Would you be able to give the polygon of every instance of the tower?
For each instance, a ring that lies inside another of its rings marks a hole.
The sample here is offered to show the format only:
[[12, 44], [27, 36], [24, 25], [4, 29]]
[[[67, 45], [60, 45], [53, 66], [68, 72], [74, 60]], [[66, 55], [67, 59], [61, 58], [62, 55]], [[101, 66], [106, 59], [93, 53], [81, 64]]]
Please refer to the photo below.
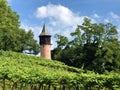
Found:
[[50, 36], [46, 28], [45, 24], [44, 24], [41, 34], [39, 35], [39, 39], [40, 43], [38, 44], [40, 44], [41, 56], [42, 57], [47, 59], [51, 59], [51, 49], [50, 51], [51, 43], [51, 34]]

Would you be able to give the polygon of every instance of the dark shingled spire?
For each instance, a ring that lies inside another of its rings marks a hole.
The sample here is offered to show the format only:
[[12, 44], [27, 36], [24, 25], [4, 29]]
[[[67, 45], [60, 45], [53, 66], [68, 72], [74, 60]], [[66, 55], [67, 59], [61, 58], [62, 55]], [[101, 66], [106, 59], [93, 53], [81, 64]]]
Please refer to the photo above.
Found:
[[45, 35], [49, 36], [49, 34], [45, 25], [44, 23], [42, 31], [40, 35], [41, 36], [45, 36], [43, 35], [47, 36]]

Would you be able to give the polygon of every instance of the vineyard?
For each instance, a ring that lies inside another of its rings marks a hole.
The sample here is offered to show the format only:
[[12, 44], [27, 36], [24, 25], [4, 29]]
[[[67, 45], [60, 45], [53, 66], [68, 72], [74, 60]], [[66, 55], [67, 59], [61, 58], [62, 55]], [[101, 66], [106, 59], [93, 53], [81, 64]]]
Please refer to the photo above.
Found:
[[21, 53], [17, 53], [9, 51], [5, 51], [7, 52], [1, 50], [0, 53], [0, 90], [119, 90], [120, 88], [120, 77], [119, 73], [100, 74], [96, 74], [92, 72], [84, 72], [84, 70], [71, 67], [68, 66], [63, 63], [53, 60], [45, 60], [42, 58], [35, 56], [26, 55]]

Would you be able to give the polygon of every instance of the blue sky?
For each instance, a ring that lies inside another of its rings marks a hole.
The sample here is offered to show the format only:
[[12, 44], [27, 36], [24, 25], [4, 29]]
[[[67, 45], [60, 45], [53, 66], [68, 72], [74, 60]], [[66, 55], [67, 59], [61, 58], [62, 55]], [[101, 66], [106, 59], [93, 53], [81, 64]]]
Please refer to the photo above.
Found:
[[119, 33], [120, 31], [120, 0], [9, 0], [9, 4], [13, 10], [17, 12], [20, 16], [21, 27], [25, 29], [26, 30], [32, 29], [35, 35], [35, 39], [38, 40], [38, 36], [40, 33], [42, 29], [43, 24], [46, 23], [47, 28], [49, 32], [52, 36], [52, 41], [55, 42], [54, 35], [57, 34], [55, 33], [60, 34], [70, 37], [69, 34], [70, 32], [74, 31], [77, 25], [82, 23], [83, 22], [83, 18], [86, 17], [90, 18], [92, 21], [93, 22], [100, 23], [100, 22], [104, 23], [108, 23], [109, 22], [113, 24], [117, 27]]

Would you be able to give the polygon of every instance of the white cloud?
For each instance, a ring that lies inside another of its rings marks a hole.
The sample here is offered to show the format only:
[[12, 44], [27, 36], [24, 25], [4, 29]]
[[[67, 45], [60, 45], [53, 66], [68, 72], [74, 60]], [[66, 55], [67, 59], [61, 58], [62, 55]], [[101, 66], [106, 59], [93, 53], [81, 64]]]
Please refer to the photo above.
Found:
[[109, 13], [112, 18], [115, 19], [120, 19], [120, 16], [119, 16], [116, 14], [112, 12]]
[[110, 23], [109, 19], [105, 18], [107, 19], [104, 19], [105, 24], [106, 23]]
[[100, 18], [100, 16], [96, 13], [94, 13], [93, 17], [96, 18]]
[[[68, 25], [68, 26], [73, 25], [79, 24], [83, 22], [83, 18], [85, 18], [81, 16], [81, 17], [78, 15], [74, 13], [68, 8], [61, 5], [56, 5], [48, 4], [50, 5], [40, 7], [38, 8], [36, 13], [36, 17], [39, 18], [43, 19], [44, 18], [48, 18], [52, 20], [53, 21], [59, 22], [59, 24]], [[55, 23], [51, 23], [54, 25], [55, 25]]]

